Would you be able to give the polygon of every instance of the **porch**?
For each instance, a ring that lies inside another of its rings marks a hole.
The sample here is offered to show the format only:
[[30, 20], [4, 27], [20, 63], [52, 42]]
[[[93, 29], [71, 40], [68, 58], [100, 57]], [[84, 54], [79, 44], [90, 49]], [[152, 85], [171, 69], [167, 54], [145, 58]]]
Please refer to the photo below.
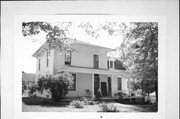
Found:
[[[129, 74], [123, 70], [117, 70], [101, 69], [97, 69], [84, 67], [70, 66], [67, 66], [56, 69], [56, 71], [57, 73], [63, 71], [68, 72], [74, 74], [76, 74], [76, 89], [73, 91], [69, 91], [68, 95], [66, 96], [69, 97], [86, 96], [86, 90], [89, 90], [91, 93], [92, 98], [96, 98], [95, 97], [97, 94], [99, 88], [102, 95], [103, 98], [108, 98], [112, 97], [115, 98], [114, 95], [114, 94], [118, 92], [118, 91], [125, 90], [128, 95], [130, 95], [129, 76]], [[118, 76], [121, 80], [122, 81], [118, 84], [117, 77], [118, 79]], [[120, 85], [121, 85], [119, 90], [119, 88], [118, 85]]]

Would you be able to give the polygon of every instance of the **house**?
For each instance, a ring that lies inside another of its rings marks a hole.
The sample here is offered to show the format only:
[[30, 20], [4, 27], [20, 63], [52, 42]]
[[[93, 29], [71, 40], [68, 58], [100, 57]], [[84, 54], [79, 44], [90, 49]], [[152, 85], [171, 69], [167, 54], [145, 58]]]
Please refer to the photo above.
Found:
[[36, 74], [30, 73], [28, 73], [22, 72], [22, 86], [24, 93], [22, 94], [28, 94], [28, 92], [29, 92], [31, 88], [35, 83]]
[[56, 74], [63, 71], [71, 73], [73, 76], [73, 81], [74, 81], [73, 85], [69, 91], [67, 95], [67, 97], [85, 96], [86, 95], [86, 91], [88, 90], [92, 93], [92, 97], [95, 97], [96, 94], [98, 89], [100, 88], [103, 96], [105, 97], [108, 96], [114, 97], [115, 93], [122, 92], [127, 94], [130, 95], [130, 82], [129, 84], [130, 75], [125, 71], [127, 70], [115, 68], [115, 64], [119, 64], [114, 62], [117, 61], [111, 57], [107, 57], [107, 53], [113, 49], [108, 48], [95, 45], [83, 42], [84, 41], [75, 41], [75, 42], [72, 46], [72, 47], [77, 50], [73, 52], [65, 52], [63, 51], [61, 52], [53, 49], [48, 52], [42, 49], [46, 45], [42, 45], [33, 55], [37, 59], [36, 70], [36, 83], [38, 78], [42, 76], [47, 77], [47, 76]]

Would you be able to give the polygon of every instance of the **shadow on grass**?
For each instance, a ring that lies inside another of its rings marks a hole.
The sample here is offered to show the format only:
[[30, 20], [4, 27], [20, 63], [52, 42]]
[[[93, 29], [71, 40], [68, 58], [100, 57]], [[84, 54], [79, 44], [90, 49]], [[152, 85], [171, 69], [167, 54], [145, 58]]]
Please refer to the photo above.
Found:
[[135, 106], [141, 108], [146, 112], [157, 112], [158, 111], [158, 107], [155, 103], [154, 105], [137, 105]]
[[69, 105], [69, 101], [54, 102], [53, 100], [47, 98], [37, 97], [23, 97], [22, 100], [26, 105], [36, 105], [37, 107], [37, 105], [45, 107], [65, 107]]

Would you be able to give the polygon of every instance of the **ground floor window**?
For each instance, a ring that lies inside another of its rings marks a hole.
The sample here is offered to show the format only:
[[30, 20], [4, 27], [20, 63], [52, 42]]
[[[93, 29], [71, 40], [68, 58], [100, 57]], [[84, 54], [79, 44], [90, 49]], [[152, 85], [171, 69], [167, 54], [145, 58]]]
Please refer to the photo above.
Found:
[[119, 77], [117, 78], [118, 90], [122, 90], [122, 87], [121, 78]]
[[70, 88], [71, 92], [72, 91], [76, 90], [76, 74], [72, 74], [72, 78]]

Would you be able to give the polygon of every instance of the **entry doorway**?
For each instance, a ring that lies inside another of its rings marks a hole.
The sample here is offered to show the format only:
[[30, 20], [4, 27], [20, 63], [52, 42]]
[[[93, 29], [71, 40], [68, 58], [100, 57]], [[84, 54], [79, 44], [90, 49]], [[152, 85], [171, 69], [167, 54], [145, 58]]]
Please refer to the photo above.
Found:
[[94, 95], [97, 95], [98, 90], [100, 86], [100, 81], [99, 74], [94, 74]]
[[107, 86], [106, 82], [101, 82], [101, 90], [103, 98], [105, 96], [107, 96]]

